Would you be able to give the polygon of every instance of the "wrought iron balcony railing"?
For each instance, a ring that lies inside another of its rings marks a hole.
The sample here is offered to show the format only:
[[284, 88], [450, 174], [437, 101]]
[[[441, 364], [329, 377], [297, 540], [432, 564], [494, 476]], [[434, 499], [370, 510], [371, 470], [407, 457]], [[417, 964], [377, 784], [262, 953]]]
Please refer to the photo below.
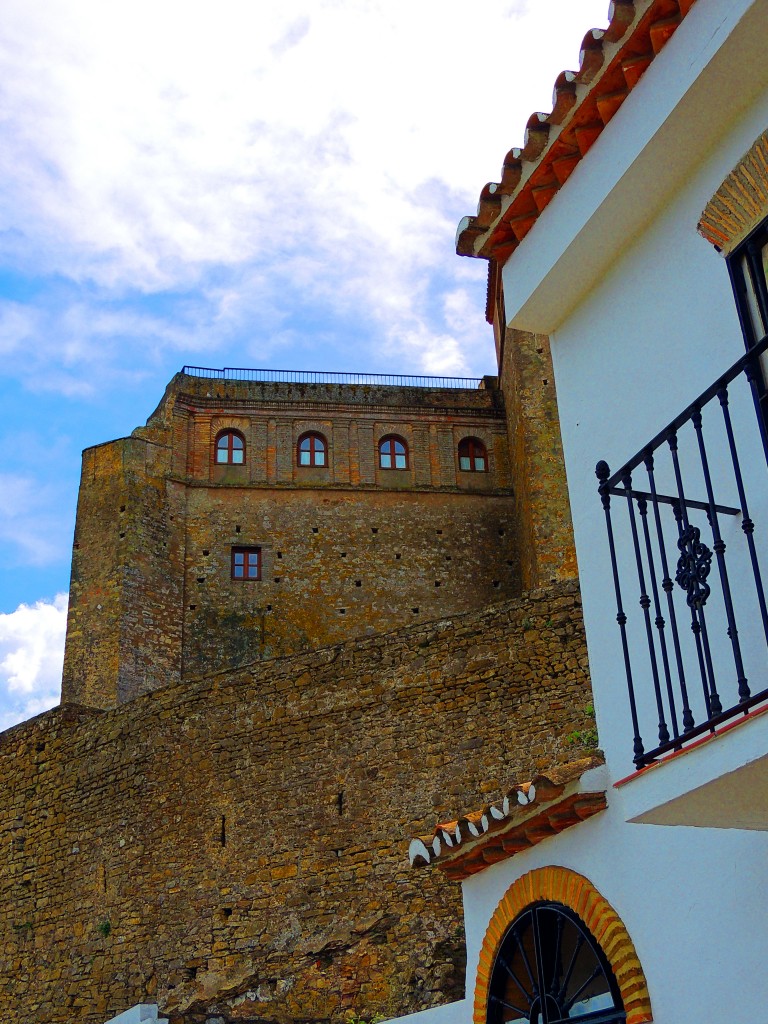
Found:
[[[767, 569], [765, 539], [760, 546], [747, 498], [759, 524], [768, 518], [768, 437], [760, 402], [762, 383], [761, 357], [768, 347], [768, 336], [748, 352], [632, 458], [612, 474], [606, 462], [599, 462], [596, 469], [607, 530], [633, 733], [634, 763], [639, 768], [768, 700], [768, 618], [763, 580]], [[640, 606], [633, 609], [635, 593]]]

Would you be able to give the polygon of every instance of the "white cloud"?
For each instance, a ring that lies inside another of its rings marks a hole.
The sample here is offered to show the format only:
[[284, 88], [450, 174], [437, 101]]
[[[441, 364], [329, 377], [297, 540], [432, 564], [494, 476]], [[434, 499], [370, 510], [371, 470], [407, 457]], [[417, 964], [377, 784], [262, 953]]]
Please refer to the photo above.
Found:
[[[197, 311], [215, 325], [211, 348], [234, 327], [207, 287], [212, 267], [230, 269], [228, 313], [252, 309], [246, 289], [255, 272], [260, 275], [266, 306], [284, 310], [286, 285], [332, 310], [344, 300], [386, 332], [426, 339], [408, 346], [410, 357], [425, 368], [434, 361], [433, 335], [455, 333], [446, 321], [431, 322], [412, 280], [429, 278], [423, 287], [451, 291], [463, 272], [451, 249], [456, 220], [473, 209], [484, 181], [498, 177], [505, 150], [521, 141], [526, 120], [536, 106], [548, 109], [555, 74], [577, 62], [580, 39], [593, 22], [605, 23], [606, 0], [552, 0], [537, 4], [490, 0], [482, 4], [357, 0], [289, 0], [279, 5], [223, 0], [213, 8], [202, 0], [138, 0], [129, 6], [98, 0], [11, 0], [4, 10], [4, 43], [0, 42], [0, 170], [6, 182], [0, 214], [8, 230], [6, 250], [27, 267], [44, 270], [121, 295], [128, 290], [199, 289], [213, 305]], [[64, 381], [88, 372], [92, 355], [116, 359], [122, 349], [99, 346], [95, 329], [84, 324], [80, 340], [50, 354], [69, 362]], [[173, 332], [139, 322], [113, 326], [135, 332], [134, 361], [178, 342]], [[7, 329], [12, 340], [27, 328], [22, 314]], [[200, 334], [188, 329], [189, 346], [194, 349]]]
[[39, 317], [33, 309], [16, 302], [5, 302], [0, 305], [0, 355], [7, 358], [23, 349], [27, 341], [35, 335], [38, 325]]
[[[291, 349], [315, 356], [314, 369], [341, 353], [350, 369], [473, 375], [492, 371], [492, 341], [483, 317], [484, 265], [454, 256], [454, 227], [462, 215], [473, 212], [483, 183], [498, 178], [506, 150], [520, 143], [531, 111], [548, 109], [557, 72], [576, 65], [584, 31], [606, 21], [607, 0], [443, 0], [442, 4], [399, 0], [284, 0], [279, 5], [242, 0], [133, 0], [5, 0], [0, 41], [0, 263], [29, 285], [0, 304], [0, 348], [5, 376], [72, 400], [115, 397], [121, 384], [147, 378], [166, 357], [188, 362], [296, 366]], [[0, 473], [0, 544], [6, 563], [46, 565], [66, 559], [74, 491], [17, 471], [19, 451], [49, 476], [58, 468], [56, 450], [30, 460], [30, 439], [14, 423], [4, 444], [7, 470]], [[64, 621], [61, 606], [43, 601], [0, 617], [8, 632], [0, 642], [0, 689], [14, 687], [15, 711], [0, 711], [0, 725], [48, 707], [55, 693], [53, 667], [34, 645], [37, 626]], [[20, 631], [27, 622], [38, 623], [24, 640]]]
[[4, 729], [56, 705], [60, 699], [61, 679], [66, 628], [67, 596], [59, 593], [52, 602], [41, 600], [32, 605], [22, 604], [12, 613], [0, 614], [0, 729]]
[[[5, 565], [20, 563], [27, 565], [41, 566], [66, 558], [72, 527], [70, 513], [72, 501], [63, 499], [59, 486], [42, 484], [31, 477], [0, 472], [0, 546], [5, 553], [3, 560]], [[33, 453], [36, 446], [33, 438], [27, 446], [25, 436], [20, 434], [12, 442], [20, 449]], [[56, 458], [56, 451], [49, 451], [49, 457]]]

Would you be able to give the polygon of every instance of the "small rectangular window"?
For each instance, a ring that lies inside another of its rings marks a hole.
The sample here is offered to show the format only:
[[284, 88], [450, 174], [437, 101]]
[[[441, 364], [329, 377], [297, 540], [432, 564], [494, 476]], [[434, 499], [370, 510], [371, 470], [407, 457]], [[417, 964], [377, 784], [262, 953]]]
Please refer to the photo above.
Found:
[[261, 580], [261, 549], [257, 547], [232, 547], [231, 552], [231, 576], [233, 580], [242, 581]]

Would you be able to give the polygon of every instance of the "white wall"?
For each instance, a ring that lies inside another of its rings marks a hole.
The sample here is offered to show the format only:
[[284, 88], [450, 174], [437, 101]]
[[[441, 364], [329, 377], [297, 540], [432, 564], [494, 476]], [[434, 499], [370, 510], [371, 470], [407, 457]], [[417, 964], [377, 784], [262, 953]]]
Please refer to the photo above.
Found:
[[167, 1024], [167, 1020], [158, 1018], [158, 1007], [154, 1004], [137, 1004], [108, 1021], [106, 1024]]
[[[596, 492], [595, 463], [604, 458], [614, 470], [636, 452], [744, 352], [725, 263], [694, 231], [703, 205], [748, 145], [768, 123], [768, 107], [755, 115], [691, 186], [635, 244], [551, 340], [592, 672], [600, 733], [606, 752], [625, 763], [618, 776], [630, 772], [624, 675], [603, 512]], [[634, 556], [627, 537], [618, 530], [627, 520], [621, 500], [613, 498], [613, 515], [623, 553], [624, 603], [635, 639], [633, 662], [643, 671], [638, 687], [648, 680], [649, 669], [638, 606]], [[742, 384], [733, 386], [733, 410], [743, 428], [745, 470], [762, 465], [749, 390]], [[765, 474], [751, 477], [750, 511], [759, 528], [766, 525]], [[723, 520], [729, 560], [743, 547], [737, 519]], [[758, 635], [748, 674], [759, 687], [762, 643]], [[745, 565], [731, 565], [733, 583], [750, 578]], [[721, 664], [728, 666], [727, 642], [720, 633]], [[734, 486], [726, 486], [727, 504], [739, 505]], [[660, 481], [667, 493], [676, 493], [669, 472]], [[702, 482], [687, 494], [706, 499]], [[679, 626], [689, 635], [683, 603]], [[641, 471], [635, 475], [635, 484], [648, 489]], [[688, 672], [692, 691], [697, 684], [697, 672]], [[646, 722], [645, 736], [650, 740], [654, 722]], [[674, 542], [669, 553], [674, 562]]]
[[619, 800], [612, 800], [609, 809], [526, 852], [484, 870], [463, 883], [468, 952], [468, 993], [473, 993], [479, 950], [491, 915], [511, 883], [531, 869], [555, 864], [585, 875], [618, 912], [632, 939], [649, 983], [654, 1024], [718, 1024], [729, 1019], [765, 1021], [768, 1002], [768, 979], [764, 967], [764, 934], [768, 908], [768, 888], [764, 885], [768, 850], [768, 836], [764, 833], [625, 824]]
[[[725, 262], [695, 231], [702, 210], [725, 177], [768, 124], [768, 90], [753, 99], [736, 121], [731, 115], [705, 160], [698, 157], [681, 177], [679, 151], [676, 157], [677, 188], [652, 220], [629, 238], [603, 234], [604, 248], [615, 249], [615, 259], [580, 297], [559, 323], [551, 335], [554, 366], [599, 732], [615, 780], [632, 772], [631, 727], [605, 526], [593, 468], [600, 458], [616, 470], [735, 361], [744, 350]], [[551, 204], [553, 216], [540, 222], [507, 263], [504, 272], [508, 323], [521, 326], [532, 306], [524, 295], [526, 312], [516, 308], [514, 282], [518, 268], [525, 268], [531, 292], [531, 262], [556, 279], [558, 270], [540, 256], [550, 236], [564, 228], [565, 203], [595, 203], [585, 184], [590, 173], [605, 183], [611, 175], [597, 175], [601, 158], [621, 165], [618, 153], [623, 145], [632, 149], [632, 138], [623, 134], [641, 117], [653, 124], [654, 111], [641, 105], [654, 99], [652, 75], [685, 71], [686, 50], [696, 29], [709, 31], [709, 21], [723, 9], [711, 0], [701, 0], [665, 49], [640, 84], [577, 170], [582, 180], [570, 199], [567, 185]], [[739, 518], [721, 520], [742, 628], [741, 640], [752, 690], [764, 688], [765, 640], [756, 629], [743, 629], [745, 622], [757, 623], [749, 566]], [[734, 384], [731, 401], [748, 479], [750, 512], [757, 525], [757, 545], [765, 552], [768, 526], [768, 481], [748, 387]], [[624, 601], [638, 689], [649, 689], [651, 677], [633, 553], [627, 532], [621, 539]], [[712, 638], [725, 707], [737, 702], [730, 644], [722, 629]], [[684, 154], [691, 138], [700, 134], [708, 111], [687, 111], [672, 142]], [[724, 448], [712, 443], [717, 477], [726, 482], [720, 500], [739, 506]], [[636, 158], [634, 170], [657, 180], [660, 195], [669, 188], [665, 164]], [[649, 696], [641, 728], [647, 749], [657, 744], [655, 706]], [[691, 696], [704, 708], [698, 667], [689, 660], [687, 667]], [[688, 477], [688, 496], [706, 500], [700, 468]], [[599, 255], [603, 246], [593, 223], [579, 243]], [[678, 588], [680, 628], [688, 643], [691, 622]], [[614, 521], [620, 531], [626, 524], [626, 502], [613, 498]], [[659, 488], [675, 494], [671, 474], [661, 474]], [[709, 611], [717, 619], [719, 586], [714, 586]], [[738, 1], [743, 8], [768, 8], [768, 4]], [[614, 222], [601, 230], [620, 233], [625, 225]], [[673, 540], [669, 553], [673, 576], [677, 552]], [[635, 486], [647, 489], [642, 470], [634, 478]], [[698, 468], [692, 436], [687, 454]], [[676, 111], [664, 111], [667, 125], [676, 121]], [[617, 175], [615, 189], [627, 186]], [[712, 414], [719, 425], [719, 406]]]

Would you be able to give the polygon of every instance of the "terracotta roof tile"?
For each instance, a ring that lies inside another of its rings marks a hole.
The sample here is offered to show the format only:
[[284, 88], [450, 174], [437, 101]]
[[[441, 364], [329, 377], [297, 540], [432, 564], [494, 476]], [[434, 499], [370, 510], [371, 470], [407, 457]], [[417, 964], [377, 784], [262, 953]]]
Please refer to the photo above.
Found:
[[534, 112], [526, 125], [523, 147], [510, 150], [504, 161], [500, 182], [487, 184], [481, 192], [477, 215], [463, 218], [457, 230], [456, 247], [458, 254], [504, 261], [532, 228], [540, 214], [597, 139], [693, 5], [692, 0], [613, 0], [609, 9], [608, 29], [591, 29], [582, 42], [579, 71], [563, 71], [555, 80], [551, 113]]
[[430, 835], [415, 838], [409, 846], [409, 858], [412, 866], [435, 864], [451, 879], [461, 880], [491, 864], [520, 852], [606, 808], [605, 790], [583, 791], [580, 781], [586, 772], [603, 764], [602, 758], [594, 756], [555, 767], [527, 782], [513, 786], [500, 799], [454, 821], [438, 824]]

